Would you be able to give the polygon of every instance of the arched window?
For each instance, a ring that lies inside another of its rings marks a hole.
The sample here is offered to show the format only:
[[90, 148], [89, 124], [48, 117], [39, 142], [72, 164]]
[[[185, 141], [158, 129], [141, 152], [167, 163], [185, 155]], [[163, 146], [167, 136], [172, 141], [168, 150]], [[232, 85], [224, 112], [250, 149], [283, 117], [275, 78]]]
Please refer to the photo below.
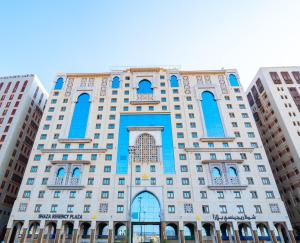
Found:
[[113, 78], [112, 83], [112, 88], [116, 89], [120, 87], [120, 78], [116, 76], [116, 77]]
[[78, 98], [77, 102], [75, 106], [71, 123], [71, 126], [69, 132], [69, 138], [85, 138], [85, 136], [87, 125], [89, 115], [90, 105], [90, 98], [89, 94], [85, 93], [82, 93]]
[[232, 74], [229, 75], [229, 80], [230, 84], [232, 87], [236, 87], [239, 86], [239, 85], [236, 75]]
[[142, 192], [136, 196], [132, 203], [132, 211], [131, 209], [132, 214], [131, 217], [133, 222], [160, 222], [160, 206], [158, 201], [156, 197], [152, 194], [148, 192]]
[[72, 177], [78, 177], [76, 178], [80, 177], [80, 170], [77, 166], [76, 168], [74, 168], [72, 173]]
[[172, 75], [170, 79], [170, 83], [171, 87], [179, 87], [179, 83], [177, 77], [174, 75]]
[[59, 78], [58, 78], [55, 85], [54, 90], [61, 90], [63, 86], [63, 78], [61, 77]]
[[147, 162], [158, 162], [159, 160], [158, 152], [158, 148], [155, 143], [155, 139], [152, 135], [145, 133], [143, 133], [137, 137], [136, 142], [134, 148], [134, 162], [140, 162], [138, 163]]
[[231, 177], [237, 177], [237, 172], [235, 168], [234, 167], [230, 167], [228, 170], [228, 175]]
[[57, 172], [57, 175], [56, 176], [61, 178], [65, 176], [65, 169], [64, 168], [60, 168]]
[[211, 236], [213, 231], [213, 226], [207, 223], [206, 223], [202, 225], [202, 235], [205, 236]]
[[212, 169], [212, 176], [215, 177], [221, 177], [221, 172], [219, 168], [215, 167]]
[[140, 81], [138, 85], [137, 94], [152, 94], [153, 92], [153, 90], [151, 82], [149, 80], [143, 79], [145, 80]]
[[165, 228], [167, 238], [172, 239], [176, 239], [177, 237], [177, 232], [176, 225], [172, 224], [170, 224], [166, 226], [166, 230]]
[[204, 91], [202, 94], [202, 102], [201, 102], [204, 119], [206, 130], [207, 136], [210, 137], [223, 137], [225, 136], [223, 127], [217, 103], [212, 93], [208, 91]]

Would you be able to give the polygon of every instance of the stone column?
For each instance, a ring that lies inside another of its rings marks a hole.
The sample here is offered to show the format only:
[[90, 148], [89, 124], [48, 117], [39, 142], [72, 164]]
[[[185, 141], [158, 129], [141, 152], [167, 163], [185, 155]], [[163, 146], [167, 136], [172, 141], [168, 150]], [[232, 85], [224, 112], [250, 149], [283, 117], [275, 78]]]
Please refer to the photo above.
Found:
[[109, 229], [108, 239], [108, 243], [113, 243], [113, 237], [112, 239], [113, 234], [112, 236], [113, 233], [113, 230], [111, 229]]
[[238, 230], [234, 230], [235, 234], [235, 242], [237, 243], [241, 243], [240, 238], [239, 231]]
[[255, 243], [259, 243], [258, 235], [257, 230], [252, 230], [254, 241]]
[[[4, 240], [5, 243], [8, 242], [9, 242], [11, 236], [12, 230], [11, 228], [7, 228], [6, 231], [5, 235]], [[17, 234], [17, 231], [16, 232]]]
[[27, 228], [23, 228], [22, 230], [22, 234], [21, 238], [20, 243], [24, 243], [27, 237]]
[[77, 243], [78, 229], [73, 229], [72, 243]]
[[271, 238], [273, 242], [273, 243], [277, 243], [277, 240], [275, 235], [274, 230], [270, 230]]
[[289, 230], [289, 235], [292, 243], [296, 243], [296, 241], [294, 235], [293, 230]]
[[40, 228], [37, 241], [38, 243], [42, 242], [43, 237], [44, 233], [44, 229]]
[[90, 237], [90, 243], [94, 243], [95, 239], [95, 229], [91, 229], [91, 237], [90, 235], [91, 239]]
[[221, 235], [220, 230], [216, 230], [217, 240], [218, 243], [222, 243]]
[[61, 229], [56, 229], [55, 239], [55, 243], [59, 243], [60, 242], [61, 234], [60, 235]]
[[199, 229], [196, 230], [197, 237], [199, 241], [199, 243], [204, 243], [202, 235], [202, 231]]
[[184, 230], [179, 230], [180, 236], [180, 242], [183, 243], [185, 242], [184, 234]]
[[162, 241], [167, 240], [165, 228], [166, 228], [166, 224], [163, 220], [163, 222], [161, 222], [161, 229]]

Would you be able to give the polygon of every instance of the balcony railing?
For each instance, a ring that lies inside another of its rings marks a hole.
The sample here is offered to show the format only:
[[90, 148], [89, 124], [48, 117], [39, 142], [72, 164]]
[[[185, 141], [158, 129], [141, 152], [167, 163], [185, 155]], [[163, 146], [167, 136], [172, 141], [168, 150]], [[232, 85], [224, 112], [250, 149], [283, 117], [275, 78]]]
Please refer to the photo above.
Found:
[[137, 94], [135, 100], [131, 101], [130, 103], [134, 105], [143, 104], [156, 104], [160, 103], [160, 101], [156, 99], [154, 95], [152, 94]]
[[247, 187], [246, 185], [242, 185], [238, 176], [234, 177], [230, 177], [228, 176], [226, 177], [212, 177], [211, 183], [212, 184], [208, 185], [211, 189], [219, 189], [223, 188], [224, 189], [229, 188], [227, 189], [238, 188], [243, 189]]
[[84, 187], [83, 186], [82, 184], [81, 186], [80, 177], [72, 177], [68, 178], [64, 177], [56, 177], [53, 182], [53, 183], [48, 185], [48, 188], [51, 189], [61, 189], [65, 188], [68, 189], [75, 188], [79, 189]]

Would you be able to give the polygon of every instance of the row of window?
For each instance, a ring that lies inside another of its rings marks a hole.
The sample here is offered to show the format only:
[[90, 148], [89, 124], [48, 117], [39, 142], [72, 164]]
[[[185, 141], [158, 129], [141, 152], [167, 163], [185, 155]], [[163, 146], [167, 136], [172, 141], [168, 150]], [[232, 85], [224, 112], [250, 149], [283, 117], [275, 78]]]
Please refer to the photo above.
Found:
[[[182, 194], [182, 198], [185, 199], [191, 199], [192, 192], [190, 191], [183, 191]], [[267, 199], [274, 199], [275, 197], [274, 192], [272, 191], [265, 191], [266, 200]], [[216, 191], [216, 198], [219, 199], [224, 199], [225, 197], [224, 191]], [[109, 191], [102, 191], [101, 194], [101, 198], [104, 199], [108, 199], [109, 197]], [[167, 198], [170, 199], [174, 199], [175, 195], [174, 191], [167, 191]], [[208, 199], [207, 192], [208, 191], [200, 191], [200, 198], [203, 199]], [[234, 190], [233, 195], [235, 199], [241, 199], [241, 192], [239, 191], [235, 191]], [[23, 192], [23, 198], [30, 198], [31, 196], [31, 191], [27, 190]], [[118, 191], [117, 194], [117, 198], [120, 199], [124, 199], [124, 195], [125, 195], [124, 191]], [[61, 191], [54, 191], [53, 196], [53, 198], [61, 198]], [[93, 192], [94, 191], [86, 191], [85, 194], [85, 198], [89, 198], [88, 199], [92, 198]], [[256, 191], [250, 191], [251, 197], [253, 199], [258, 199], [258, 195]], [[77, 192], [75, 191], [70, 191], [69, 194], [69, 198], [76, 198]], [[45, 191], [40, 191], [38, 197], [43, 199], [45, 195]]]
[[[261, 180], [263, 185], [270, 185], [270, 179], [267, 177], [262, 177]], [[190, 185], [190, 179], [188, 178], [181, 178], [181, 184], [184, 185]], [[35, 179], [36, 178], [28, 178], [26, 182], [26, 185], [34, 185]], [[102, 185], [110, 185], [110, 178], [103, 178], [102, 181]], [[198, 184], [201, 185], [205, 185], [205, 181], [204, 177], [199, 177], [198, 180]], [[173, 179], [174, 178], [167, 178], [166, 181], [166, 185], [172, 185], [174, 184]], [[254, 181], [253, 177], [247, 177], [248, 185], [254, 185]], [[94, 185], [95, 181], [95, 179], [93, 178], [88, 178], [87, 183], [89, 185]], [[119, 180], [118, 184], [121, 185], [125, 185], [125, 178], [119, 178]], [[42, 178], [42, 185], [47, 185], [48, 183], [48, 178]], [[136, 178], [135, 181], [136, 184], [139, 185], [141, 184], [141, 178]], [[155, 185], [156, 183], [156, 178], [151, 178], [151, 183], [154, 183], [151, 185]], [[59, 177], [59, 174], [56, 175]]]
[[[269, 204], [269, 206], [272, 214], [273, 213], [280, 213], [280, 210], [278, 204], [274, 203]], [[184, 204], [184, 212], [187, 213], [193, 213], [193, 205], [191, 204]], [[223, 214], [227, 214], [228, 213], [226, 205], [219, 205], [219, 213]], [[236, 205], [237, 213], [245, 214], [244, 206], [242, 205]], [[262, 209], [260, 205], [254, 205], [254, 213], [258, 214], [262, 214]], [[26, 212], [27, 208], [27, 203], [21, 203], [19, 206], [19, 211], [22, 212]], [[57, 213], [58, 211], [58, 205], [56, 204], [52, 204], [50, 209], [50, 213]], [[207, 214], [211, 213], [208, 205], [202, 205], [202, 213]], [[75, 208], [74, 204], [68, 204], [67, 207], [67, 213], [73, 213]], [[87, 204], [83, 206], [83, 213], [90, 213], [91, 207], [91, 205]], [[124, 213], [124, 205], [117, 205], [116, 213]], [[168, 205], [168, 213], [173, 214], [175, 213], [175, 205]], [[36, 204], [35, 207], [34, 212], [41, 212], [42, 204]]]

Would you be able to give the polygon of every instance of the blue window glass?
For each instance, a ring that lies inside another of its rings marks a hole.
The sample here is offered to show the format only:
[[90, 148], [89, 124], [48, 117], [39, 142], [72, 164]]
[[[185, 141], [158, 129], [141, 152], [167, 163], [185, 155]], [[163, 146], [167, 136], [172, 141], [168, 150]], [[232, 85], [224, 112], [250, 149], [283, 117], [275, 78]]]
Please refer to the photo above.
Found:
[[113, 78], [112, 83], [112, 88], [119, 88], [120, 86], [120, 78], [116, 76], [116, 77]]
[[61, 90], [63, 86], [63, 78], [58, 78], [55, 84], [54, 90]]
[[152, 94], [153, 92], [153, 90], [151, 82], [149, 80], [143, 79], [145, 80], [140, 81], [138, 86], [137, 93], [138, 94]]
[[134, 115], [122, 114], [120, 117], [120, 121], [119, 130], [117, 154], [116, 171], [117, 174], [128, 174], [128, 165], [129, 161], [128, 157], [129, 137], [128, 126], [163, 126], [164, 130], [161, 132], [162, 140], [162, 157], [164, 173], [167, 174], [175, 174], [175, 165], [172, 132], [171, 118], [169, 114], [148, 114]]
[[160, 206], [159, 202], [156, 197], [152, 194], [148, 192], [142, 192], [136, 196], [132, 203], [132, 207], [131, 212], [132, 212], [131, 217], [132, 221], [137, 222], [160, 222]]
[[171, 87], [179, 87], [179, 85], [177, 77], [174, 75], [172, 75], [170, 79], [170, 83]]
[[201, 102], [204, 119], [206, 128], [206, 132], [208, 137], [223, 137], [225, 136], [223, 127], [217, 103], [212, 93], [208, 91], [204, 91], [202, 94], [202, 102]]
[[235, 168], [231, 167], [228, 169], [228, 173], [230, 177], [236, 177], [237, 176], [237, 172]]
[[76, 178], [80, 177], [80, 170], [77, 166], [76, 168], [74, 168], [72, 173], [72, 177], [78, 177]]
[[239, 85], [236, 75], [232, 74], [229, 75], [229, 80], [230, 84], [232, 87], [236, 87], [239, 86]]
[[84, 93], [79, 96], [76, 104], [74, 110], [69, 133], [69, 138], [84, 138], [85, 136], [87, 125], [89, 115], [90, 105], [90, 98], [89, 94], [85, 93]]
[[57, 175], [55, 176], [60, 177], [64, 177], [65, 175], [65, 169], [63, 168], [61, 168], [57, 171]]
[[215, 177], [221, 177], [221, 172], [219, 168], [215, 167], [212, 169], [212, 176]]

